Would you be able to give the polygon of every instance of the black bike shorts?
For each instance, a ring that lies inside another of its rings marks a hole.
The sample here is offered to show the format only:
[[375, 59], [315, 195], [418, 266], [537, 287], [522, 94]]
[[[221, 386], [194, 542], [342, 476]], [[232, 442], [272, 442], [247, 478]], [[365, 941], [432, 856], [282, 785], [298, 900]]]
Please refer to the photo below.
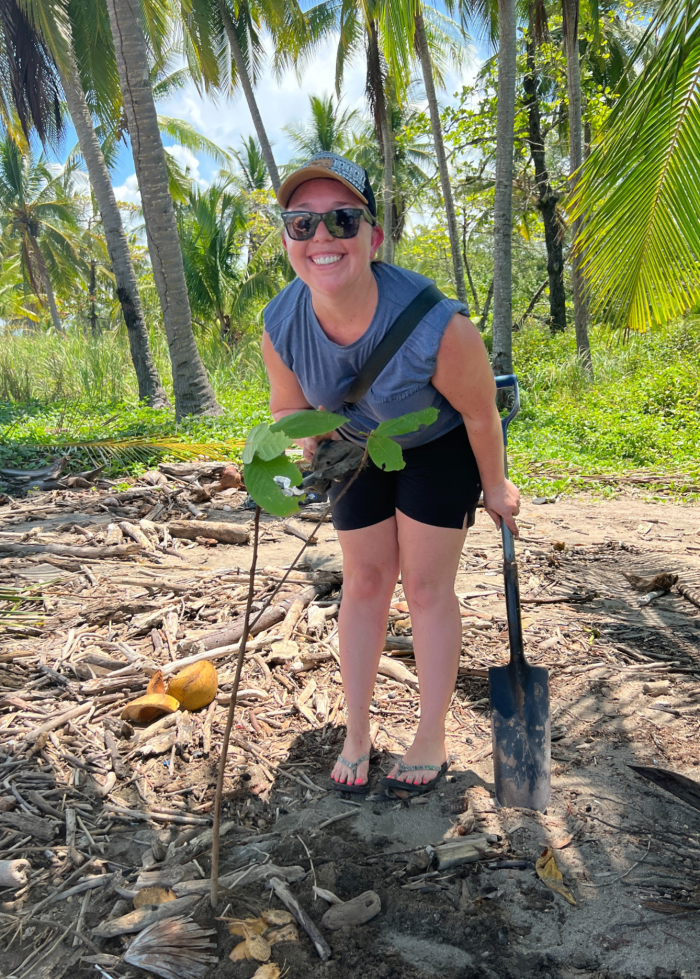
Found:
[[432, 526], [459, 529], [473, 525], [481, 488], [478, 469], [465, 427], [462, 423], [446, 434], [424, 445], [403, 450], [405, 469], [389, 472], [379, 469], [370, 459], [341, 499], [335, 504], [336, 499], [352, 475], [332, 484], [329, 495], [334, 505], [331, 513], [336, 530], [356, 530], [374, 525], [395, 515], [396, 510], [417, 521]]

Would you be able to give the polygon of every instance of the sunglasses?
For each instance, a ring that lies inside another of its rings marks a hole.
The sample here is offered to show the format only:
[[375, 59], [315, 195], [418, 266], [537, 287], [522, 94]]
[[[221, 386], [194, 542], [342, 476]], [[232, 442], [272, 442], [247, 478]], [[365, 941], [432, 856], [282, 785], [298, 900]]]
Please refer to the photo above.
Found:
[[363, 217], [372, 227], [377, 223], [365, 208], [341, 207], [322, 213], [307, 211], [284, 211], [281, 216], [287, 233], [291, 239], [298, 241], [306, 241], [311, 239], [315, 234], [319, 225], [322, 221], [327, 230], [334, 238], [343, 239], [349, 239], [357, 236]]

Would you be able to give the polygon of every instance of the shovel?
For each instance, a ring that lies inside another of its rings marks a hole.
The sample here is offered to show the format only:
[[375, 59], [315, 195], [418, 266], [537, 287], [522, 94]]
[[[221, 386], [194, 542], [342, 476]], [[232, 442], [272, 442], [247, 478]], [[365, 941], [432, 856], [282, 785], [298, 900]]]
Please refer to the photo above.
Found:
[[[489, 675], [495, 784], [497, 802], [504, 807], [519, 807], [543, 811], [549, 803], [551, 791], [551, 764], [548, 672], [545, 668], [530, 666], [524, 655], [517, 566], [512, 532], [501, 518], [501, 528], [504, 556], [504, 579], [510, 651], [510, 661], [507, 666], [489, 668]], [[506, 476], [508, 471], [507, 462], [507, 429], [520, 407], [518, 384], [515, 375], [496, 377], [497, 388], [513, 387], [514, 403], [509, 414], [502, 421]]]

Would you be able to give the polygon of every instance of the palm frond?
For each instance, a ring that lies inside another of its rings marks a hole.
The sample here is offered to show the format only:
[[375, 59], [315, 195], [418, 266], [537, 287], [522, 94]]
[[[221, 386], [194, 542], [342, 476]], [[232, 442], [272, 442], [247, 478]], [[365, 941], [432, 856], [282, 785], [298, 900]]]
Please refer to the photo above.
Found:
[[655, 322], [666, 322], [700, 302], [700, 7], [699, 1], [664, 0], [647, 32], [664, 31], [651, 61], [613, 111], [607, 133], [582, 170], [573, 202], [574, 213], [586, 218], [579, 243], [592, 311], [614, 325], [642, 331]]
[[160, 130], [175, 139], [183, 146], [195, 152], [203, 152], [210, 156], [218, 163], [223, 164], [229, 162], [231, 158], [227, 152], [196, 130], [191, 124], [180, 119], [158, 115], [158, 122]]
[[227, 460], [233, 452], [238, 452], [243, 448], [244, 440], [226, 440], [207, 442], [194, 442], [175, 436], [137, 436], [126, 438], [113, 438], [89, 440], [58, 440], [45, 443], [22, 443], [23, 447], [34, 449], [38, 452], [44, 453], [53, 451], [67, 455], [79, 453], [97, 466], [113, 463], [123, 463], [146, 462], [156, 456], [167, 456], [178, 459], [185, 460], [203, 456], [213, 460]]

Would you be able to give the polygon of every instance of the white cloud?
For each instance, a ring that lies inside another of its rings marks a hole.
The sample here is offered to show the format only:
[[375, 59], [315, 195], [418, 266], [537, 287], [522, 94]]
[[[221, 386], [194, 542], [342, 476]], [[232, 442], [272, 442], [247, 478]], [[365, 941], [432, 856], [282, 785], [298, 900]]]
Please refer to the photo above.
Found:
[[126, 203], [136, 204], [140, 206], [141, 202], [141, 197], [138, 186], [136, 175], [132, 174], [126, 178], [125, 182], [120, 186], [114, 187], [115, 196], [118, 201], [122, 201]]

